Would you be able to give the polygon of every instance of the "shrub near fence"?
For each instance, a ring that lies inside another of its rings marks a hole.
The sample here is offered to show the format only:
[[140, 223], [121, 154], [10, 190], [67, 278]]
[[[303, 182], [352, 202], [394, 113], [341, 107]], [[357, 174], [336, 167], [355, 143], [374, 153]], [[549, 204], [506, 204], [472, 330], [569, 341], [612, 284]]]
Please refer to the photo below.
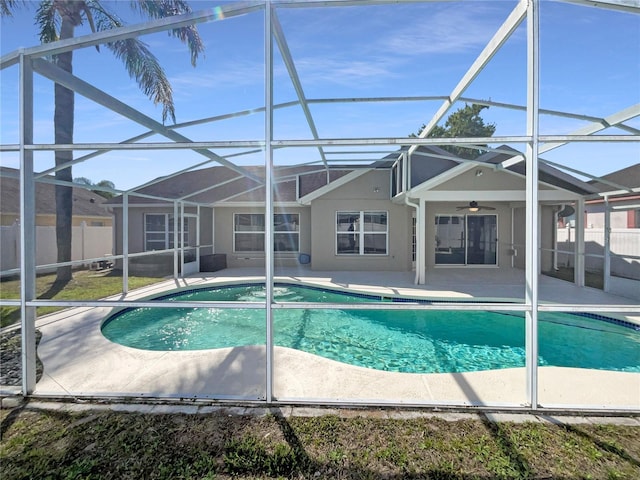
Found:
[[[74, 226], [72, 232], [72, 261], [103, 257], [112, 252], [113, 240], [111, 226], [89, 226], [84, 223], [80, 226]], [[0, 227], [0, 271], [4, 271], [19, 268], [20, 260], [20, 227], [17, 223], [13, 225]], [[56, 263], [57, 252], [54, 226], [36, 226], [36, 265], [44, 265]], [[39, 273], [47, 270], [38, 270]]]

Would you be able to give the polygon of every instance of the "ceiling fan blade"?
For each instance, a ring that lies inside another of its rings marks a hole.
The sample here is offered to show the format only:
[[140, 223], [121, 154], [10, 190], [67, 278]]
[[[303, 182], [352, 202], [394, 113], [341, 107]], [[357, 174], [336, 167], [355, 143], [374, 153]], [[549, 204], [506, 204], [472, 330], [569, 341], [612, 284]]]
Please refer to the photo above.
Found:
[[497, 209], [493, 207], [483, 206], [479, 206], [479, 209], [482, 210], [495, 210]]

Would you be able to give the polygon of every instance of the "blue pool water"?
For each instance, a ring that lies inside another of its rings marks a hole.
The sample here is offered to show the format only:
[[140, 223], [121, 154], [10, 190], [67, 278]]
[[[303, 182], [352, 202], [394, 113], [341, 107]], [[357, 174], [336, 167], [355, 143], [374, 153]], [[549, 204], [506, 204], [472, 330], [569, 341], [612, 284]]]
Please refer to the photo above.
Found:
[[[353, 365], [388, 371], [417, 373], [465, 372], [525, 366], [525, 328], [523, 312], [387, 310], [275, 309], [274, 314], [274, 341], [276, 345], [292, 348]], [[134, 348], [159, 351], [198, 350], [265, 344], [266, 338], [265, 313], [263, 309], [228, 309], [201, 307], [197, 308], [132, 308], [120, 312], [107, 319], [102, 328], [104, 336], [114, 342]], [[584, 315], [543, 312], [539, 315], [539, 364], [543, 365], [640, 372], [640, 331], [604, 318], [590, 318]], [[303, 286], [282, 284], [274, 287], [274, 299], [278, 302], [311, 302], [352, 303], [382, 300], [378, 297], [323, 290]], [[265, 301], [264, 285], [244, 285], [196, 290], [160, 297], [164, 301]]]

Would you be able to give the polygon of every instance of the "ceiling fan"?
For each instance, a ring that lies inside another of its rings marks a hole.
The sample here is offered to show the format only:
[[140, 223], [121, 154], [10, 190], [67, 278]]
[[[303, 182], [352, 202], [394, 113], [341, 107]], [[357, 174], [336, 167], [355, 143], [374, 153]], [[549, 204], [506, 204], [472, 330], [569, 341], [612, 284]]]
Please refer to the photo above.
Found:
[[495, 208], [493, 207], [479, 205], [476, 201], [472, 201], [468, 204], [470, 205], [456, 207], [458, 211], [459, 210], [467, 210], [471, 212], [476, 212], [480, 210], [495, 210]]

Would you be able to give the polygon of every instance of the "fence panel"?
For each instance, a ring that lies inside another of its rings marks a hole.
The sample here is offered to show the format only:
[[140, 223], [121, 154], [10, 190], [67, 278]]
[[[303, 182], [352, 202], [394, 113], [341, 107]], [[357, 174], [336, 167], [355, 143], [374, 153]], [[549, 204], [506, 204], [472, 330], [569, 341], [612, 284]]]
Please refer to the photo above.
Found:
[[[84, 225], [72, 227], [72, 261], [102, 257], [107, 254], [111, 254], [113, 245], [112, 226], [91, 226]], [[16, 224], [11, 226], [0, 226], [0, 271], [19, 268], [20, 250], [20, 226]], [[44, 265], [56, 263], [57, 252], [54, 226], [36, 226], [36, 265]]]
[[[612, 229], [610, 237], [611, 265], [611, 275], [626, 278], [640, 280], [640, 260], [631, 257], [640, 257], [640, 229]], [[585, 229], [585, 270], [597, 272], [602, 271], [604, 251], [604, 229], [600, 228]], [[575, 230], [570, 228], [557, 229], [558, 250], [574, 252]], [[574, 266], [573, 255], [558, 254], [558, 264], [562, 266]]]

